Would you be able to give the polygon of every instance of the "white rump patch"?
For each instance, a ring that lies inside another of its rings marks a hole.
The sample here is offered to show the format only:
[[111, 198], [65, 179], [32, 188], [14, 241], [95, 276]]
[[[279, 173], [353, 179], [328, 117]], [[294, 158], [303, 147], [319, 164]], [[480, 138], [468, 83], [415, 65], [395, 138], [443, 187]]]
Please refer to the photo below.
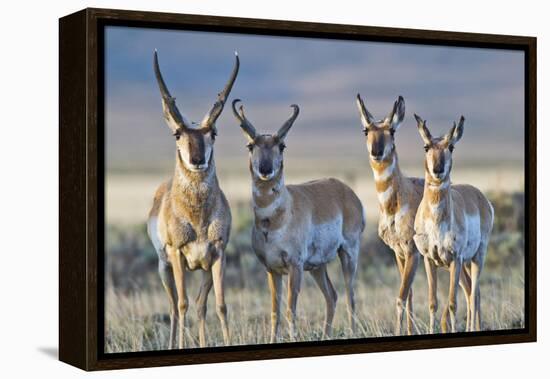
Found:
[[152, 243], [158, 255], [160, 256], [163, 249], [164, 244], [161, 239], [158, 230], [158, 217], [153, 217], [149, 219], [147, 224], [148, 228], [148, 233]]
[[471, 260], [476, 253], [481, 243], [483, 237], [481, 234], [481, 221], [478, 213], [472, 215], [465, 213], [465, 219], [467, 235], [466, 247], [462, 257], [466, 260]]

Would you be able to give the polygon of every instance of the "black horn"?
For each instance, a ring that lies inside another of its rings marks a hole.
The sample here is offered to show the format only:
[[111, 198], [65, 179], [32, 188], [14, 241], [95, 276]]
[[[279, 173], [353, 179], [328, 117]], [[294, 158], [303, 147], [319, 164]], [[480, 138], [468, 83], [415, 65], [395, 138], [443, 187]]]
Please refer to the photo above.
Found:
[[237, 52], [235, 52], [235, 62], [233, 70], [229, 79], [224, 88], [218, 95], [217, 100], [214, 104], [212, 108], [205, 116], [202, 122], [202, 127], [206, 127], [209, 128], [213, 127], [217, 119], [220, 115], [226, 102], [229, 95], [233, 86], [239, 71], [240, 63], [239, 57]]
[[162, 98], [162, 101], [164, 117], [174, 134], [178, 134], [183, 129], [189, 128], [191, 126], [187, 120], [180, 113], [176, 105], [174, 96], [172, 97], [166, 85], [161, 73], [158, 61], [158, 55], [155, 49], [154, 56], [154, 70], [155, 74]]
[[298, 116], [299, 112], [299, 106], [295, 104], [290, 105], [293, 109], [293, 113], [291, 117], [284, 123], [278, 131], [276, 135], [279, 139], [283, 140], [295, 121]]
[[232, 103], [232, 107], [234, 115], [240, 123], [240, 126], [248, 137], [253, 141], [256, 137], [256, 131], [254, 127], [248, 120], [245, 116], [242, 104], [237, 111], [236, 104], [242, 101], [239, 99], [235, 99]]

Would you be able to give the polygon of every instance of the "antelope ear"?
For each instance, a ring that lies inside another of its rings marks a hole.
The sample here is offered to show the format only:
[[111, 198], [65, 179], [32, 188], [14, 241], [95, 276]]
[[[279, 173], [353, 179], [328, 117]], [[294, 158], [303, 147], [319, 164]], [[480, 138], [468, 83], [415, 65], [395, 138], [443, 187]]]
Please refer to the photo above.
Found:
[[446, 138], [448, 142], [454, 145], [455, 144], [462, 138], [464, 127], [464, 123], [465, 119], [462, 115], [457, 126], [456, 122], [454, 122], [452, 128], [445, 138]]
[[427, 145], [431, 144], [432, 137], [431, 134], [426, 125], [426, 121], [416, 114], [414, 114], [414, 116], [417, 122], [417, 126], [421, 137], [425, 144]]
[[393, 108], [391, 112], [388, 116], [388, 121], [390, 126], [394, 131], [398, 129], [403, 120], [405, 116], [405, 102], [403, 97], [399, 96], [395, 102]]
[[358, 108], [361, 120], [364, 130], [366, 130], [370, 128], [373, 124], [375, 120], [371, 113], [368, 111], [359, 93], [358, 93], [356, 97], [356, 104]]

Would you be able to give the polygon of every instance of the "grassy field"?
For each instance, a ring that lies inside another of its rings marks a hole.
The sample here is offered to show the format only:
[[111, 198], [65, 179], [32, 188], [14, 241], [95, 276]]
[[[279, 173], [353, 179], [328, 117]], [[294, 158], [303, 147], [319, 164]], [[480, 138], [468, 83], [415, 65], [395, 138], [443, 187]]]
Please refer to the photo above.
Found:
[[[157, 277], [149, 274], [141, 286], [137, 286], [132, 290], [122, 291], [111, 283], [107, 286], [106, 299], [106, 352], [113, 352], [167, 349], [169, 331], [168, 302]], [[394, 315], [394, 299], [399, 285], [397, 272], [390, 267], [368, 267], [359, 273], [356, 285], [356, 296], [359, 325], [357, 332], [352, 336], [346, 319], [343, 285], [339, 268], [334, 262], [330, 274], [339, 295], [339, 299], [334, 324], [333, 338], [352, 338], [386, 336], [392, 335]], [[500, 269], [488, 268], [483, 276], [481, 288], [482, 295], [483, 329], [492, 330], [519, 328], [524, 327], [524, 297], [523, 266], [519, 264], [511, 269]], [[269, 343], [269, 315], [270, 308], [268, 290], [265, 280], [243, 287], [233, 284], [228, 286], [226, 298], [228, 302], [231, 343], [236, 345]], [[310, 277], [307, 276], [299, 299], [297, 328], [299, 340], [309, 341], [321, 339], [324, 304], [322, 296]], [[427, 333], [427, 323], [428, 318], [425, 273], [420, 267], [414, 285], [414, 300], [416, 325], [419, 333]], [[221, 331], [214, 309], [213, 296], [209, 296], [208, 331], [207, 335], [208, 345], [215, 346], [223, 343]], [[188, 337], [192, 346], [198, 347], [198, 334], [195, 310], [192, 302], [189, 312]], [[464, 326], [465, 300], [459, 295], [460, 331]], [[441, 302], [444, 298], [448, 275], [440, 275], [441, 283], [439, 297]], [[197, 294], [197, 280], [192, 280], [190, 294]], [[282, 337], [287, 340], [286, 323], [282, 323]]]
[[[166, 349], [169, 331], [168, 302], [157, 273], [157, 258], [145, 232], [144, 220], [155, 188], [161, 180], [158, 175], [131, 175], [123, 173], [107, 177], [107, 203], [105, 325], [106, 352]], [[481, 278], [483, 330], [518, 328], [524, 326], [524, 259], [523, 192], [521, 168], [502, 170], [465, 169], [455, 174], [455, 181], [474, 183], [488, 194], [495, 207], [496, 219], [485, 270]], [[339, 295], [334, 327], [333, 338], [355, 338], [392, 335], [395, 299], [399, 284], [393, 253], [376, 237], [377, 207], [370, 175], [357, 176], [353, 173], [337, 172], [337, 176], [349, 183], [359, 195], [367, 210], [367, 229], [364, 236], [356, 285], [356, 296], [359, 328], [354, 336], [350, 334], [346, 318], [343, 284], [339, 262], [330, 263], [329, 273]], [[232, 345], [266, 343], [269, 337], [269, 319], [270, 305], [265, 270], [250, 248], [251, 212], [249, 204], [249, 177], [232, 176], [219, 178], [231, 203], [233, 216], [231, 240], [227, 249], [226, 293]], [[310, 276], [306, 275], [298, 303], [298, 339], [307, 341], [320, 339], [325, 307], [323, 297]], [[415, 320], [418, 333], [426, 333], [428, 316], [426, 279], [423, 265], [420, 265], [414, 285]], [[207, 321], [207, 337], [209, 346], [220, 345], [223, 341], [211, 294], [209, 299]], [[198, 336], [194, 304], [192, 301], [188, 317], [190, 346], [198, 346]], [[444, 306], [449, 274], [440, 270], [440, 309]], [[194, 300], [200, 279], [200, 272], [194, 272], [189, 275], [189, 297]], [[464, 325], [465, 303], [461, 292], [459, 298], [460, 331]], [[289, 174], [287, 182], [299, 182], [302, 178], [299, 172]], [[283, 338], [287, 338], [286, 322], [282, 323]]]

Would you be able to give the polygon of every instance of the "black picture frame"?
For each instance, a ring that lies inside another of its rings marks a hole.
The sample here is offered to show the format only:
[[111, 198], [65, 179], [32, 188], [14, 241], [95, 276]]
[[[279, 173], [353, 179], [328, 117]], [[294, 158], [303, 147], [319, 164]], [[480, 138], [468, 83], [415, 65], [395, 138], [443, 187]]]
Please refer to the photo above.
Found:
[[[59, 210], [60, 214], [59, 237], [59, 357], [61, 361], [86, 370], [97, 370], [296, 357], [512, 343], [537, 341], [536, 275], [536, 37], [527, 37], [314, 23], [134, 11], [103, 9], [86, 9], [59, 19], [59, 113], [60, 117], [59, 180]], [[220, 347], [199, 349], [103, 354], [103, 205], [104, 150], [103, 145], [103, 58], [104, 28], [110, 25], [152, 28], [208, 31], [249, 34], [390, 42], [519, 50], [525, 51], [525, 260], [525, 329], [432, 335], [400, 336], [362, 339]]]

